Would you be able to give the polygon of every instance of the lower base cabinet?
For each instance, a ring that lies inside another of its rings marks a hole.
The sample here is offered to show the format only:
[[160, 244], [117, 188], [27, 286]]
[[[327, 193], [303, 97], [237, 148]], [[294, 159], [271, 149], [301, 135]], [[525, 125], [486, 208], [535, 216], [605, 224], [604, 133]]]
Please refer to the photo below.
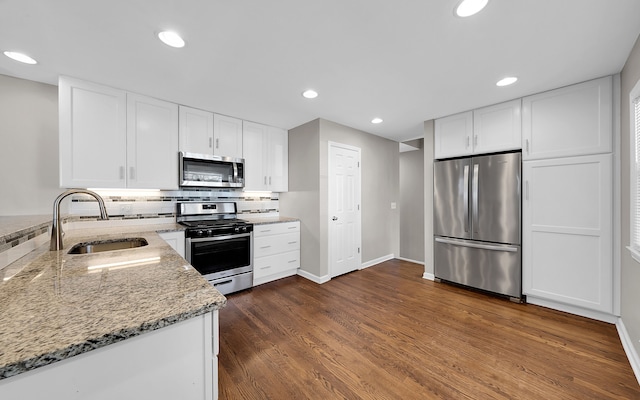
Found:
[[300, 266], [300, 225], [299, 221], [268, 224], [258, 224], [254, 225], [254, 256], [253, 263], [254, 267], [253, 282], [255, 286], [296, 274], [297, 270]]
[[45, 399], [86, 400], [138, 399], [170, 400], [181, 399], [216, 400], [218, 396], [217, 358], [218, 350], [218, 310], [171, 325], [45, 366], [0, 381], [0, 399], [40, 400]]

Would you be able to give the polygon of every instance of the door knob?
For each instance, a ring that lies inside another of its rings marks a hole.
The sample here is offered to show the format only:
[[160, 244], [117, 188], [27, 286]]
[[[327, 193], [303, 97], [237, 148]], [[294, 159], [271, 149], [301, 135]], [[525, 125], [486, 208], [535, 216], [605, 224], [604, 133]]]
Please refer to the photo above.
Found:
[[335, 216], [333, 216], [332, 220], [335, 221], [337, 221], [339, 219]]

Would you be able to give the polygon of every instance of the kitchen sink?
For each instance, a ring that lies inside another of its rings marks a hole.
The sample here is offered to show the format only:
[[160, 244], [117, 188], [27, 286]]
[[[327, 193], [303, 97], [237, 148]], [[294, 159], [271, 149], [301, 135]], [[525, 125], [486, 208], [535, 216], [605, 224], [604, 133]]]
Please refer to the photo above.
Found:
[[146, 246], [148, 243], [146, 239], [142, 238], [137, 238], [127, 238], [95, 241], [78, 243], [71, 248], [68, 252], [68, 254], [84, 254], [101, 252], [128, 249]]

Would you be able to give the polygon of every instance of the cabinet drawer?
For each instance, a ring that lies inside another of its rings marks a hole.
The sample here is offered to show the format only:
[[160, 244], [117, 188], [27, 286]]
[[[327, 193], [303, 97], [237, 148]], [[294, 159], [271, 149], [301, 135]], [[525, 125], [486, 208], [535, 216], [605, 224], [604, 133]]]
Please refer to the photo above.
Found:
[[290, 252], [257, 258], [254, 259], [254, 280], [267, 276], [290, 270], [299, 268], [300, 264], [300, 253], [298, 249]]
[[281, 223], [265, 224], [258, 224], [254, 225], [254, 237], [259, 237], [263, 236], [283, 234], [293, 232], [300, 232], [300, 225], [299, 221], [294, 221], [292, 222]]
[[280, 235], [274, 235], [254, 238], [254, 258], [262, 257], [280, 253], [289, 252], [295, 250], [299, 250], [300, 246], [300, 236], [298, 232], [289, 233]]

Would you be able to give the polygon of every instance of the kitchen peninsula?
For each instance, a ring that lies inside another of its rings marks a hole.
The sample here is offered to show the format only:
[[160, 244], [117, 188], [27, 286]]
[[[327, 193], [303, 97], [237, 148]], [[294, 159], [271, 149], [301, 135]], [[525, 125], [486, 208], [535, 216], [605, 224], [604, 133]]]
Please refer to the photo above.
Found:
[[[12, 270], [0, 282], [0, 398], [39, 398], [96, 399], [141, 397], [159, 399], [182, 398], [217, 399], [218, 310], [226, 305], [226, 298], [215, 289], [159, 236], [157, 232], [182, 229], [176, 224], [162, 224], [113, 228], [69, 230], [65, 238], [65, 249], [50, 252], [48, 243], [40, 246], [0, 271]], [[88, 254], [67, 254], [74, 243], [134, 237], [145, 239], [148, 244], [142, 247]]]

